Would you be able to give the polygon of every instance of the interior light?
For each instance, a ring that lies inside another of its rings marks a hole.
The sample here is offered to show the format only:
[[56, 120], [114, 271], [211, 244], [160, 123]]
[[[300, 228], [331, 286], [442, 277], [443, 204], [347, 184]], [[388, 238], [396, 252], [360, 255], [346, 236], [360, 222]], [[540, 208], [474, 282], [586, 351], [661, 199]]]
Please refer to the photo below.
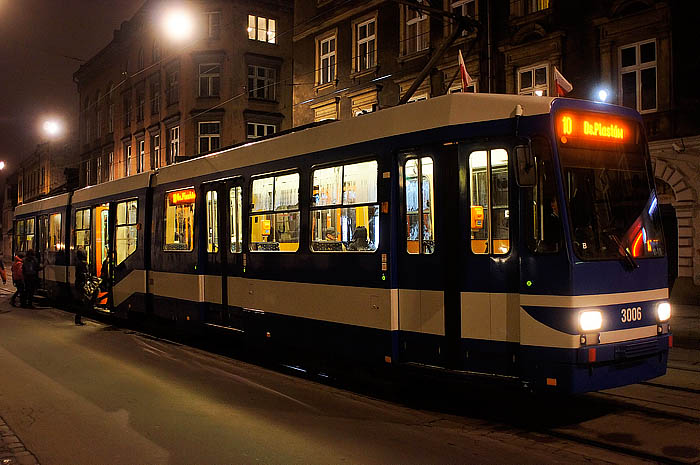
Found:
[[586, 332], [599, 330], [602, 326], [602, 312], [595, 310], [591, 310], [579, 313], [579, 323], [582, 331]]
[[666, 321], [670, 318], [671, 314], [671, 306], [669, 302], [662, 302], [658, 304], [657, 309], [657, 317], [660, 322]]

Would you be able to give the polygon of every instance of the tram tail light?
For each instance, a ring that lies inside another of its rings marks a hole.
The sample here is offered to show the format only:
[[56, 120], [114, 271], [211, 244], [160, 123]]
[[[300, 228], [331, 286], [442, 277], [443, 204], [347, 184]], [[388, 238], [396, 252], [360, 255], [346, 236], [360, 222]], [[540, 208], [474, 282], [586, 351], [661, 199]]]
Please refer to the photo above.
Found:
[[596, 348], [589, 348], [588, 351], [588, 362], [591, 363], [596, 361], [597, 356], [597, 352]]
[[579, 323], [580, 327], [583, 332], [587, 332], [599, 330], [602, 326], [602, 312], [595, 310], [590, 310], [588, 311], [584, 311], [579, 314]]
[[671, 306], [669, 302], [660, 302], [657, 307], [657, 317], [658, 321], [663, 322], [669, 320], [671, 313]]

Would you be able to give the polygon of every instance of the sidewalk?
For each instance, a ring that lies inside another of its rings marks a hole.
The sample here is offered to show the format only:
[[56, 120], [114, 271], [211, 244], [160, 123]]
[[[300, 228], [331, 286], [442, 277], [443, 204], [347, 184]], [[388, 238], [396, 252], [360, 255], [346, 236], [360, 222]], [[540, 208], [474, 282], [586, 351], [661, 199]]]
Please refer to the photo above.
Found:
[[0, 465], [37, 465], [39, 463], [34, 455], [26, 449], [24, 445], [4, 421], [0, 416]]

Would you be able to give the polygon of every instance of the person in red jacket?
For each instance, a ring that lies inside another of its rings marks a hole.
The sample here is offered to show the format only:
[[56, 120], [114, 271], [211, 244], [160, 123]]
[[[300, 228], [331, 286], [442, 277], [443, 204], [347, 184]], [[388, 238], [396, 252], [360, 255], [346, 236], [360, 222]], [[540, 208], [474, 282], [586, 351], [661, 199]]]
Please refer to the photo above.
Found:
[[13, 295], [10, 300], [11, 306], [16, 306], [16, 299], [19, 295], [20, 302], [23, 302], [24, 280], [22, 271], [23, 259], [23, 255], [21, 252], [14, 256], [14, 261], [11, 269], [13, 282], [17, 290]]

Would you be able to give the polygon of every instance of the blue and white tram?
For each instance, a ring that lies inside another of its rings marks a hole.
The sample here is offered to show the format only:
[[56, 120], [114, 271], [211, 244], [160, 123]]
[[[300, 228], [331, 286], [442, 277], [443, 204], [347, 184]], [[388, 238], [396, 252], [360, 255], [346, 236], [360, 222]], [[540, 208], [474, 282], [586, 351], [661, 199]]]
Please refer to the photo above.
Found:
[[[275, 347], [321, 353], [326, 358], [418, 366], [511, 379], [539, 388], [568, 392], [584, 392], [637, 382], [664, 374], [671, 340], [664, 244], [649, 157], [639, 114], [629, 109], [583, 101], [508, 95], [455, 94], [284, 134], [232, 148], [136, 176], [76, 191], [69, 201], [73, 230], [65, 243], [88, 250], [94, 272], [107, 276], [99, 302], [103, 309], [124, 316], [143, 314], [239, 333]], [[17, 209], [17, 220], [26, 217], [27, 205]]]

